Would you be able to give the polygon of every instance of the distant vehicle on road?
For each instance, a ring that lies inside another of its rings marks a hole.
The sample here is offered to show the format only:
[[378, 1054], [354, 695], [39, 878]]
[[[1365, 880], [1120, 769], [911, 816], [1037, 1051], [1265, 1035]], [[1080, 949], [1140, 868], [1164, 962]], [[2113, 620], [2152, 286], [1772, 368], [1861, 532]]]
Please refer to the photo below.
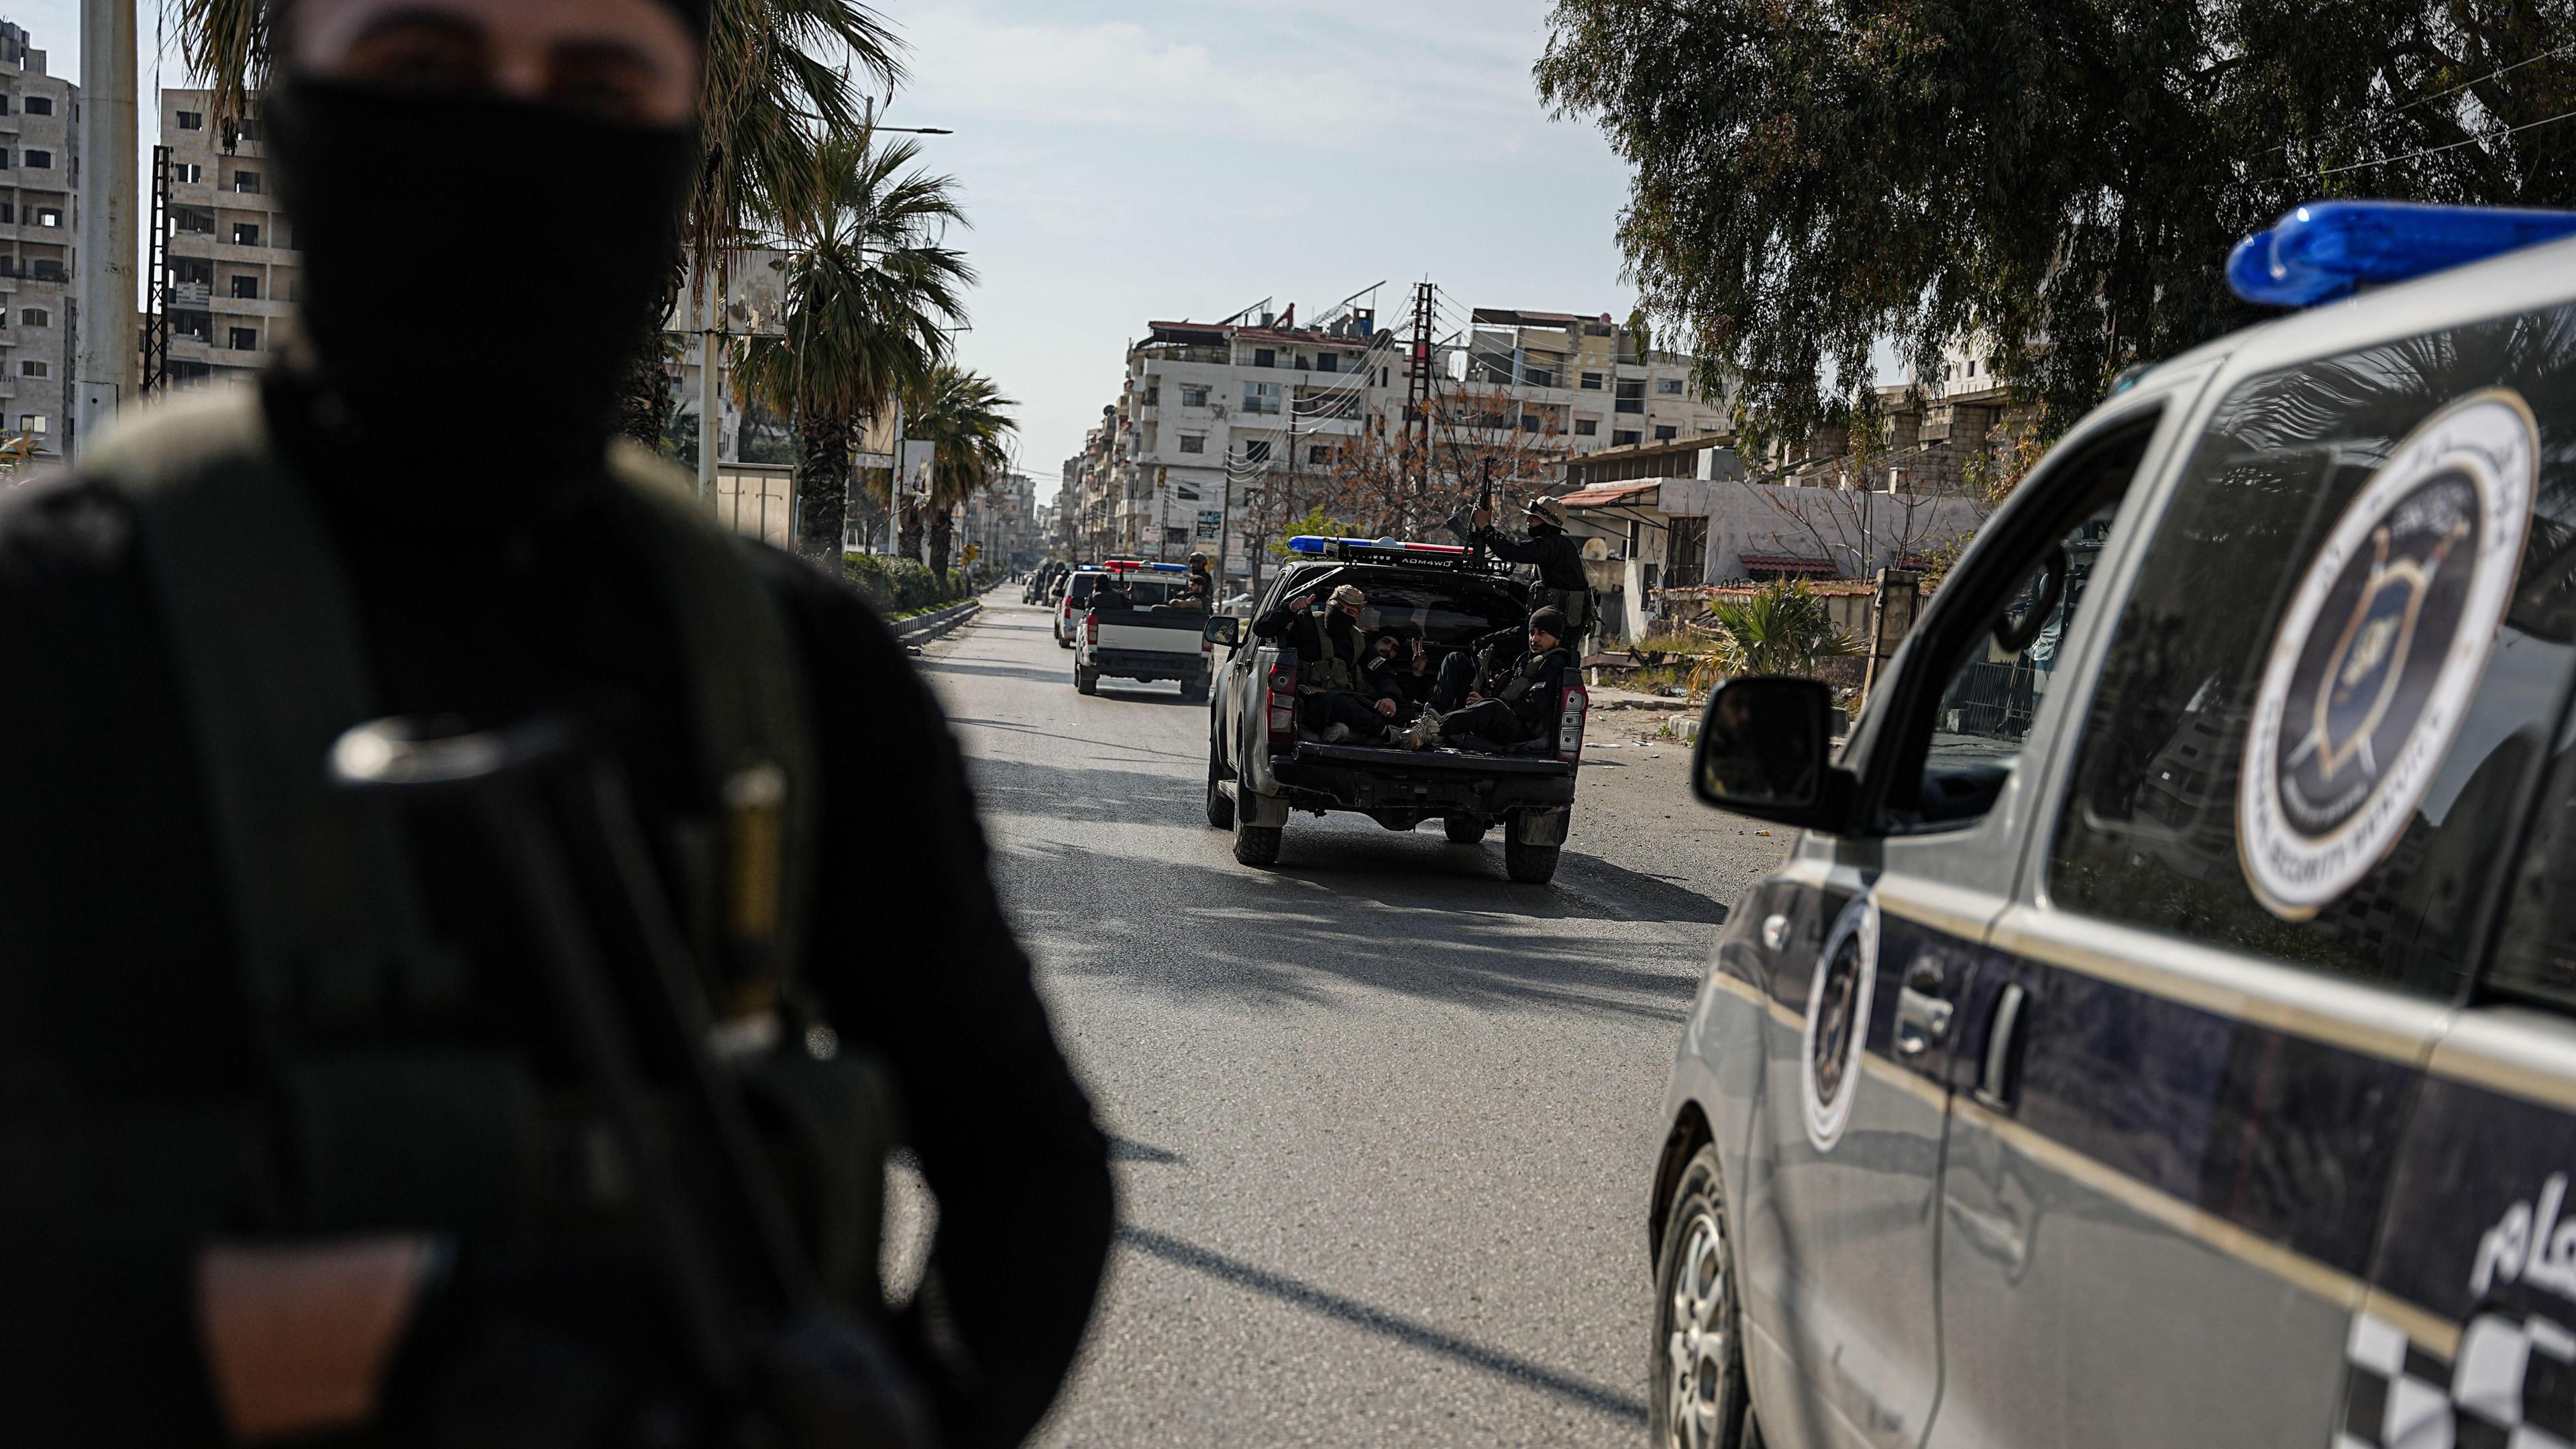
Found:
[[1188, 571], [1186, 565], [1111, 563], [1106, 570], [1122, 578], [1134, 607], [1125, 609], [1086, 607], [1076, 635], [1074, 681], [1080, 694], [1095, 695], [1102, 676], [1143, 681], [1179, 681], [1183, 698], [1197, 703], [1208, 697], [1211, 647], [1202, 635], [1207, 613], [1196, 607], [1168, 607], [1185, 595]]
[[[1211, 826], [1233, 829], [1235, 859], [1253, 867], [1275, 865], [1291, 811], [1362, 813], [1390, 829], [1409, 832], [1426, 819], [1441, 818], [1451, 842], [1473, 844], [1497, 823], [1503, 827], [1507, 873], [1514, 882], [1542, 883], [1552, 879], [1569, 825], [1589, 696], [1578, 683], [1562, 691], [1555, 730], [1529, 747], [1504, 753], [1472, 753], [1446, 747], [1420, 751], [1354, 742], [1329, 744], [1299, 727], [1296, 710], [1299, 663], [1294, 651], [1254, 640], [1245, 619], [1221, 614], [1207, 619], [1207, 638], [1228, 655], [1217, 667], [1211, 708], [1206, 813]], [[1367, 637], [1390, 631], [1423, 642], [1433, 662], [1499, 629], [1516, 628], [1528, 619], [1527, 588], [1467, 549], [1447, 545], [1302, 537], [1290, 540], [1297, 556], [1269, 586], [1255, 617], [1282, 600], [1355, 583], [1369, 597], [1360, 625]]]
[[1061, 648], [1072, 649], [1082, 619], [1088, 594], [1107, 574], [1101, 568], [1086, 565], [1074, 568], [1058, 581], [1053, 594], [1055, 610], [1053, 628], [1056, 641]]
[[1675, 1059], [1645, 1214], [1655, 1276], [1650, 1412], [1655, 1445], [2027, 1449], [2073, 1444], [2232, 1446], [2570, 1443], [2576, 1417], [2576, 588], [2576, 240], [2403, 280], [2491, 239], [2576, 231], [2576, 216], [2333, 203], [2305, 207], [2241, 249], [2230, 277], [2252, 301], [2358, 297], [2213, 341], [2131, 378], [2057, 444], [1954, 564], [1835, 756], [1822, 683], [1743, 677], [1708, 702], [1693, 784], [1710, 804], [1806, 830], [1784, 865], [1733, 907]]

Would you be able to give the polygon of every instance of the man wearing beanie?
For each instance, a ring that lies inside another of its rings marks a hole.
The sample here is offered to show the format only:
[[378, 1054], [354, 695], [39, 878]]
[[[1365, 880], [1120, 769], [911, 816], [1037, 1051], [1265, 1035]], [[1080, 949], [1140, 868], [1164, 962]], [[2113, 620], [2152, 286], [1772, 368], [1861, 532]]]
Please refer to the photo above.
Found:
[[1397, 710], [1395, 702], [1362, 694], [1368, 646], [1361, 625], [1367, 599], [1362, 588], [1345, 583], [1332, 589], [1321, 614], [1310, 613], [1316, 597], [1310, 593], [1287, 599], [1253, 622], [1252, 634], [1263, 641], [1286, 644], [1300, 656], [1299, 723], [1328, 743], [1382, 741]]
[[1508, 670], [1494, 697], [1471, 692], [1464, 707], [1442, 714], [1427, 713], [1398, 737], [1400, 743], [1417, 750], [1441, 743], [1472, 749], [1494, 750], [1547, 737], [1556, 727], [1559, 694], [1573, 659], [1562, 645], [1569, 626], [1563, 613], [1550, 605], [1533, 610], [1527, 624], [1527, 651]]
[[[1106, 1150], [995, 897], [963, 770], [939, 709], [879, 620], [840, 582], [719, 531], [656, 462], [610, 439], [618, 377], [671, 264], [683, 192], [698, 169], [704, 0], [281, 0], [263, 117], [305, 265], [300, 344], [261, 383], [149, 410], [84, 446], [79, 471], [13, 491], [0, 515], [0, 1084], [0, 1424], [26, 1445], [1018, 1443], [1052, 1401], [1088, 1318], [1113, 1220]], [[937, 1234], [919, 1293], [889, 1312], [874, 1278], [883, 1135], [899, 1133], [938, 1199]], [[407, 737], [535, 740], [508, 816], [479, 788], [356, 794], [342, 782], [401, 779]], [[469, 197], [505, 229], [477, 245], [420, 220], [419, 196]], [[429, 286], [475, 302], [472, 328], [423, 316]], [[853, 1412], [900, 1430], [854, 1438]]]

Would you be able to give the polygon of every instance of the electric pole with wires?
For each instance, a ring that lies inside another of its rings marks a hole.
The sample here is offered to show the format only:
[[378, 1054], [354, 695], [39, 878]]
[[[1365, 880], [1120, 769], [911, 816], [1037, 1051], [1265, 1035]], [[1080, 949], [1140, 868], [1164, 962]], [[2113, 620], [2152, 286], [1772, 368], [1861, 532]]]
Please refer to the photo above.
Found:
[[1433, 374], [1436, 285], [1426, 279], [1415, 287], [1406, 406], [1402, 446], [1411, 456], [1416, 498], [1427, 495], [1430, 487], [1431, 411], [1435, 399]]

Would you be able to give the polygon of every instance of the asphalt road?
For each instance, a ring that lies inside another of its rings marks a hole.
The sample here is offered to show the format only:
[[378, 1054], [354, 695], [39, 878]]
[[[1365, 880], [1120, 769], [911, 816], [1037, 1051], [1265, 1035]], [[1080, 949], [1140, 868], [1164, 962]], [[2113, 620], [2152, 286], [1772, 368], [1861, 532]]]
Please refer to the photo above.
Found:
[[1002, 589], [977, 621], [922, 658], [970, 760], [1005, 894], [1064, 1040], [1114, 1137], [1122, 1195], [1120, 1243], [1082, 1366], [1038, 1443], [1049, 1445], [1635, 1444], [1643, 1436], [1649, 1297], [1641, 1218], [1655, 1122], [1678, 1028], [1727, 903], [1788, 844], [1688, 799], [1682, 749], [1647, 736], [1658, 720], [1597, 717], [1570, 841], [1553, 886], [1514, 886], [1503, 877], [1500, 843], [1452, 847], [1434, 824], [1400, 835], [1359, 817], [1293, 817], [1276, 871], [1244, 869], [1201, 814], [1207, 715], [1167, 685], [1104, 683], [1098, 697], [1079, 697], [1042, 613]]

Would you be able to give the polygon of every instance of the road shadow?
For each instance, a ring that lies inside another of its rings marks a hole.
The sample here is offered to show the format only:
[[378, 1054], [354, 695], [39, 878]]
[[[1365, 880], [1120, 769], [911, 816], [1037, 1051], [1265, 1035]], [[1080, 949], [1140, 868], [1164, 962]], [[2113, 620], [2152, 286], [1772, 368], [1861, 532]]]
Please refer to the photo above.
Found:
[[1512, 1383], [1643, 1426], [1647, 1419], [1646, 1406], [1635, 1397], [1416, 1320], [1148, 1228], [1127, 1223], [1116, 1231], [1122, 1247], [1337, 1321], [1409, 1347], [1433, 1353]]
[[960, 656], [921, 659], [916, 666], [924, 675], [965, 674], [1018, 678], [1059, 685], [1070, 691], [1072, 684], [1070, 668], [1052, 671], [1029, 665], [988, 662]]

